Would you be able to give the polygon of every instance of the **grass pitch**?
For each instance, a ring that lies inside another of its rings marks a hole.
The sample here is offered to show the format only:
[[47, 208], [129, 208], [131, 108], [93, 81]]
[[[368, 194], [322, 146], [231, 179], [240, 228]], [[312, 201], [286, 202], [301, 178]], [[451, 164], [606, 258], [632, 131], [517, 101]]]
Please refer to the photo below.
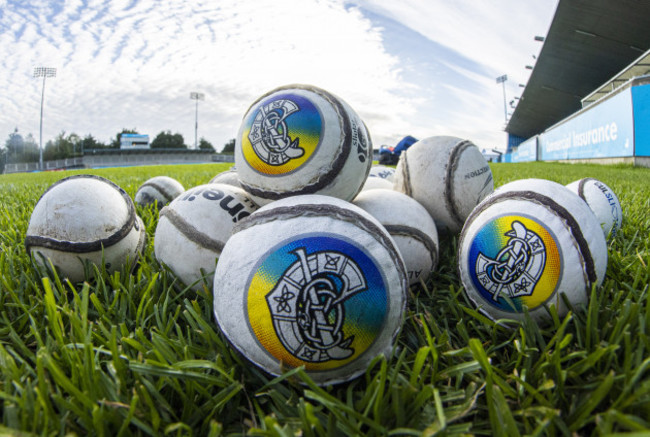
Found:
[[[186, 290], [153, 257], [153, 239], [158, 215], [154, 209], [137, 207], [150, 237], [143, 258], [132, 274], [128, 268], [110, 275], [97, 267], [97, 278], [77, 287], [38, 270], [26, 254], [23, 242], [32, 209], [50, 183], [76, 172], [0, 175], [0, 397], [2, 401], [0, 435], [205, 435], [244, 434], [272, 436], [303, 435], [562, 435], [645, 434], [650, 429], [650, 170], [632, 167], [533, 163], [491, 165], [497, 186], [516, 179], [535, 177], [549, 179], [565, 184], [587, 176], [602, 180], [617, 193], [624, 211], [623, 228], [609, 246], [609, 264], [603, 285], [592, 289], [588, 306], [575, 308], [561, 320], [551, 308], [552, 322], [540, 327], [527, 320], [511, 330], [492, 323], [476, 312], [464, 295], [456, 271], [456, 238], [442, 238], [440, 266], [420, 288], [410, 290], [408, 309], [393, 357], [376, 359], [362, 376], [348, 384], [319, 388], [298, 368], [272, 379], [241, 358], [228, 345], [214, 323], [211, 294]], [[155, 175], [171, 175], [187, 188], [206, 183], [229, 164], [190, 165], [88, 170], [116, 182], [133, 197], [140, 184]]]

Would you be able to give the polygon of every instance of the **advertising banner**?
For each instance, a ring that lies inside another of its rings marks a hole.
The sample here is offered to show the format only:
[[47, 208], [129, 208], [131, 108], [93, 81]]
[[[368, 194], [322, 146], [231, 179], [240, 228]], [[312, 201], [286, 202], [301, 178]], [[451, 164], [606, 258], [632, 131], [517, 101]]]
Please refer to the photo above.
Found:
[[539, 137], [535, 136], [521, 143], [518, 147], [514, 149], [512, 153], [511, 162], [522, 162], [537, 161], [537, 147], [538, 138]]
[[583, 159], [609, 157], [626, 157], [633, 156], [634, 150], [634, 126], [632, 108], [632, 96], [629, 88], [612, 97], [591, 106], [586, 111], [563, 123], [547, 131], [540, 136], [540, 160]]
[[145, 134], [136, 134], [122, 133], [120, 137], [120, 149], [136, 149], [149, 148], [149, 136]]
[[650, 84], [632, 87], [632, 93], [634, 113], [635, 147], [636, 152], [635, 155], [647, 157], [650, 156]]

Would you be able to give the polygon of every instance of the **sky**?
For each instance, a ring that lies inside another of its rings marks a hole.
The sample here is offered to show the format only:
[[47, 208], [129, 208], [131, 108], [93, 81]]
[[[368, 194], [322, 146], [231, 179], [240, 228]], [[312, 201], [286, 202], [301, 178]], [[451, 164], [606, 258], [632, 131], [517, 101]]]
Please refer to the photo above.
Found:
[[[445, 134], [473, 141], [481, 149], [506, 149], [504, 89], [495, 79], [505, 74], [506, 107], [511, 111], [509, 102], [520, 95], [529, 75], [542, 44], [533, 37], [546, 35], [559, 0], [252, 0], [75, 0], [55, 1], [33, 0], [0, 0], [0, 148], [16, 128], [23, 137], [31, 133], [38, 142], [43, 79], [32, 77], [36, 67], [56, 68], [56, 77], [45, 79], [43, 118], [43, 144], [62, 133], [93, 137], [107, 144], [123, 129], [133, 129], [152, 138], [163, 131], [182, 134], [188, 147], [195, 146], [195, 124], [198, 120], [198, 138], [204, 138], [220, 150], [238, 131], [245, 112], [258, 97], [275, 88], [294, 83], [317, 85], [347, 102], [367, 124], [375, 150], [382, 145], [395, 145], [405, 134], [421, 138]], [[191, 91], [205, 94], [205, 100], [197, 101], [189, 99]]]

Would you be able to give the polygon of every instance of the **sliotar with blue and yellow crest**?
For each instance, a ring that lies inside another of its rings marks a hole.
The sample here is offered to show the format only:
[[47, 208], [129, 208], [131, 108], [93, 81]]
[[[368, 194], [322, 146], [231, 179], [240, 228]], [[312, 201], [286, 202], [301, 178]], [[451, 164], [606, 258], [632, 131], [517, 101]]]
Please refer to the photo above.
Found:
[[334, 369], [355, 360], [366, 351], [380, 333], [385, 322], [389, 301], [386, 283], [376, 262], [361, 248], [336, 236], [316, 235], [282, 243], [267, 254], [255, 270], [246, 291], [247, 319], [260, 345], [276, 359], [292, 367], [304, 366], [309, 371]]
[[235, 161], [240, 185], [261, 205], [289, 196], [313, 194], [323, 194], [350, 201], [357, 195], [364, 183], [372, 164], [372, 142], [364, 123], [350, 106], [337, 96], [323, 89], [309, 85], [292, 84], [277, 88], [261, 96], [252, 104], [243, 117], [235, 142]]
[[285, 198], [264, 206], [236, 225], [221, 254], [214, 276], [214, 310], [217, 323], [228, 340], [248, 360], [270, 374], [278, 375], [295, 368], [303, 368], [315, 383], [325, 385], [347, 381], [363, 373], [376, 356], [390, 354], [403, 321], [408, 285], [406, 266], [392, 238], [379, 222], [362, 209], [342, 200], [322, 195], [305, 195]]
[[263, 99], [247, 115], [242, 124], [241, 137], [242, 150], [246, 163], [256, 172], [270, 176], [288, 174], [299, 168], [312, 157], [320, 144], [323, 130], [323, 122], [322, 117], [318, 109], [311, 100], [302, 95], [288, 90]]
[[472, 284], [482, 299], [483, 303], [501, 311], [512, 313], [522, 312], [525, 305], [529, 310], [534, 310], [549, 300], [556, 292], [562, 273], [562, 258], [559, 244], [551, 231], [540, 220], [520, 214], [507, 214], [492, 219], [482, 226], [474, 235], [469, 245], [465, 262]]

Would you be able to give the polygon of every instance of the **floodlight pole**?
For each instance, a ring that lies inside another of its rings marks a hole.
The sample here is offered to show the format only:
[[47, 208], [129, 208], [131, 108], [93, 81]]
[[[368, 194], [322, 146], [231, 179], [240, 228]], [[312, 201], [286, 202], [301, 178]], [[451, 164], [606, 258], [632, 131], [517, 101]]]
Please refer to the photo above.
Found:
[[47, 77], [56, 77], [56, 68], [42, 67], [35, 67], [33, 76], [36, 78], [43, 77], [42, 93], [40, 113], [39, 145], [39, 168], [42, 172], [43, 168], [43, 144], [42, 140], [43, 134], [43, 119], [44, 97], [45, 83]]
[[507, 80], [507, 75], [503, 75], [496, 78], [496, 83], [502, 83], [503, 87], [503, 91], [504, 109], [504, 114], [506, 123], [508, 119], [507, 114], [506, 93], [505, 87], [505, 83]]
[[196, 100], [195, 113], [195, 150], [198, 149], [197, 137], [198, 129], [198, 101], [200, 100], [204, 100], [205, 98], [205, 94], [196, 92], [191, 92], [190, 95], [190, 99]]

